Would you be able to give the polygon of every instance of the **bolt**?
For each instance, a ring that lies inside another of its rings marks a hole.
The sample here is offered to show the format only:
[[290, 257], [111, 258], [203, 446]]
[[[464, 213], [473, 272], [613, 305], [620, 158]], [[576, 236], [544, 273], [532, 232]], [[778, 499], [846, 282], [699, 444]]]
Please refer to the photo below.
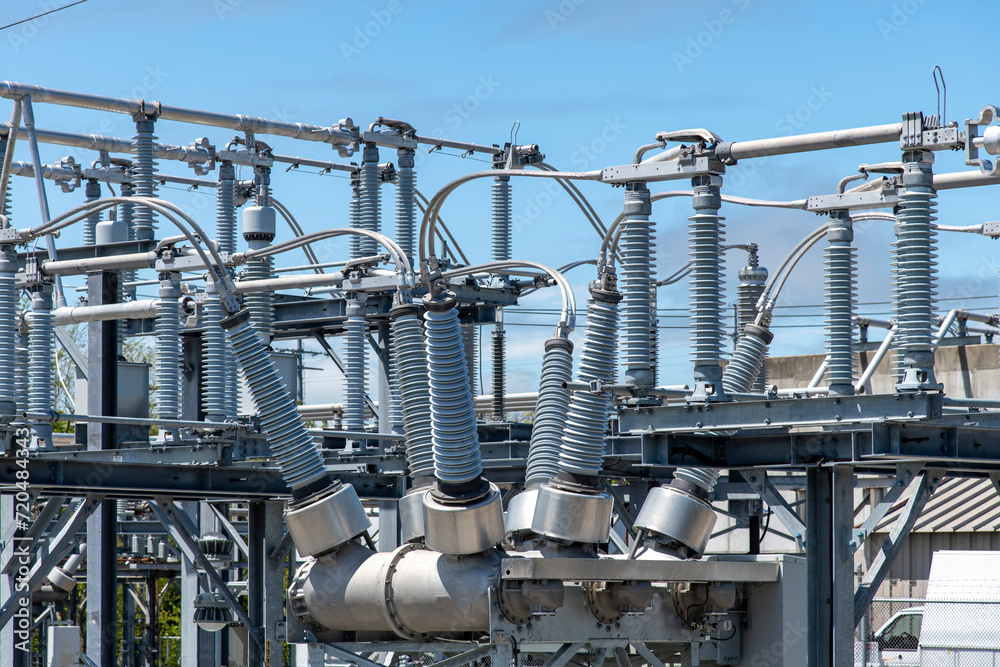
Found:
[[703, 424], [703, 423], [699, 421], [698, 423], [697, 421], [695, 427], [698, 428], [702, 428]]
[[755, 476], [751, 476], [749, 479], [749, 480], [751, 483], [755, 483], [756, 482], [756, 478]]
[[909, 471], [905, 471], [904, 473], [904, 477], [907, 478], [911, 477], [911, 472]]
[[598, 629], [602, 628], [602, 623], [597, 621], [596, 626]]
[[763, 489], [762, 485], [758, 485], [757, 484], [756, 489], [760, 493]]
[[859, 530], [858, 532], [857, 530], [857, 537], [860, 539], [864, 539], [864, 531]]
[[848, 542], [850, 547], [855, 547], [857, 546], [857, 542], [855, 540], [852, 540]]

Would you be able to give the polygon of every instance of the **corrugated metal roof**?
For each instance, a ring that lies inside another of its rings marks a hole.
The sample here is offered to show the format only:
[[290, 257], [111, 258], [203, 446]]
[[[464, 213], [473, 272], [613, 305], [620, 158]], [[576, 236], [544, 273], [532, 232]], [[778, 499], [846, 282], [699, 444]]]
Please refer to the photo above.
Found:
[[[913, 532], [994, 532], [1000, 529], [1000, 498], [989, 479], [955, 478], [943, 481], [928, 501], [914, 527]], [[875, 532], [888, 532], [901, 513], [912, 492], [908, 490], [893, 506], [877, 527]]]

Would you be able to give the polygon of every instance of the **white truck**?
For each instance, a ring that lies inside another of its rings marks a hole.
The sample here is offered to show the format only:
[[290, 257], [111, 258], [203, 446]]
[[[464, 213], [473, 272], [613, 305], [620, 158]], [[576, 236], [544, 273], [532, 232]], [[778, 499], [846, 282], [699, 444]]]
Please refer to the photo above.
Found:
[[899, 611], [873, 633], [868, 644], [867, 661], [856, 660], [857, 666], [867, 662], [866, 667], [959, 667], [1000, 666], [1000, 552], [974, 551], [937, 551], [933, 556], [924, 606], [916, 606]]

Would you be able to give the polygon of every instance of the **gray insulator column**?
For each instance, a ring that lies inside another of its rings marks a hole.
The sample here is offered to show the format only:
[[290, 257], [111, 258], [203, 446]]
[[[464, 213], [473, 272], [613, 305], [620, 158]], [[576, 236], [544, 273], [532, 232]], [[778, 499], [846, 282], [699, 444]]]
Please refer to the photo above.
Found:
[[466, 368], [466, 373], [468, 380], [470, 393], [474, 396], [478, 394], [479, 382], [479, 366], [478, 362], [480, 341], [479, 338], [479, 326], [474, 324], [460, 325]]
[[[18, 368], [23, 369], [29, 368], [30, 358], [29, 346], [30, 332], [30, 311], [24, 313], [23, 324], [19, 322], [16, 334], [17, 342], [16, 355]], [[15, 382], [18, 413], [27, 411], [30, 403], [28, 373], [21, 372], [15, 374]]]
[[[754, 323], [757, 315], [756, 305], [766, 285], [769, 275], [767, 269], [758, 265], [756, 253], [754, 251], [748, 264], [739, 269], [738, 276], [740, 283], [737, 288], [737, 328], [738, 336], [737, 341], [745, 335], [746, 326]], [[761, 393], [765, 391], [767, 382], [766, 366], [763, 362], [749, 390], [755, 393]], [[765, 358], [767, 351], [765, 347], [764, 354]], [[728, 367], [724, 376], [728, 373]]]
[[[251, 250], [257, 250], [267, 248], [275, 238], [276, 230], [276, 210], [268, 205], [246, 207], [243, 212], [243, 235]], [[244, 294], [243, 304], [250, 313], [252, 325], [257, 330], [263, 344], [268, 347], [273, 336], [274, 302], [274, 294], [270, 291], [258, 291]], [[248, 261], [243, 277], [244, 280], [265, 280], [273, 277], [273, 258], [269, 256]], [[260, 187], [265, 188], [263, 183]]]
[[718, 214], [721, 204], [720, 191], [722, 180], [720, 176], [697, 176], [692, 179], [694, 215], [689, 220], [689, 252], [691, 259], [690, 285], [691, 359], [694, 365], [694, 381], [718, 385], [722, 375], [721, 361], [724, 336], [722, 331], [724, 289], [721, 245], [724, 237], [722, 219]]
[[18, 288], [16, 284], [17, 263], [14, 246], [0, 246], [0, 418], [10, 417], [16, 414], [17, 392], [17, 376], [24, 374], [19, 369], [17, 354], [17, 320]]
[[[126, 226], [129, 241], [136, 240], [136, 235], [134, 224], [134, 207], [130, 204], [121, 204], [119, 207], [119, 219]], [[134, 286], [126, 287], [123, 283], [134, 281], [136, 277], [136, 271], [127, 271], [119, 273], [119, 287], [120, 291], [119, 302], [127, 301], [126, 297], [134, 299], [136, 290]], [[120, 197], [130, 197], [134, 195], [134, 186], [130, 183], [121, 183]], [[124, 340], [123, 331], [119, 330], [119, 341]]]
[[419, 318], [419, 307], [409, 304], [394, 307], [390, 312], [395, 362], [399, 375], [400, 396], [405, 436], [407, 464], [409, 475], [414, 479], [434, 477], [434, 465], [431, 422], [431, 408], [426, 355], [423, 330]]
[[237, 239], [236, 234], [235, 181], [235, 169], [231, 162], [225, 161], [220, 164], [219, 171], [219, 187], [217, 191], [216, 236], [220, 252], [236, 252]]
[[[496, 176], [492, 185], [491, 207], [492, 217], [492, 261], [507, 261], [511, 259], [512, 214], [511, 207], [511, 188], [509, 176]], [[498, 309], [497, 321], [494, 327], [492, 342], [492, 420], [501, 421], [505, 420], [506, 364], [505, 334], [502, 318], [502, 310]], [[477, 394], [474, 371], [469, 375], [473, 380], [473, 394]]]
[[622, 333], [623, 363], [625, 367], [625, 384], [651, 387], [653, 383], [652, 347], [650, 340], [651, 323], [654, 315], [650, 298], [650, 286], [654, 265], [655, 250], [653, 224], [650, 220], [651, 209], [650, 194], [644, 183], [634, 182], [627, 185], [619, 245], [621, 255]]
[[492, 360], [493, 364], [492, 383], [492, 421], [504, 421], [506, 417], [505, 405], [506, 383], [505, 360], [505, 333], [502, 321], [498, 321], [495, 325], [492, 336]]
[[366, 392], [368, 371], [365, 311], [366, 307], [364, 298], [358, 298], [354, 294], [347, 299], [346, 312], [346, 332], [344, 342], [344, 371], [345, 375], [344, 396], [344, 421], [346, 430], [358, 431], [364, 428], [366, 406], [364, 399]]
[[897, 239], [893, 249], [893, 315], [898, 325], [897, 339], [900, 369], [900, 388], [913, 389], [935, 389], [933, 332], [936, 289], [937, 285], [936, 240], [937, 232], [932, 224], [936, 219], [935, 199], [936, 193], [932, 186], [934, 153], [923, 151], [908, 151], [903, 153], [904, 169], [896, 214], [895, 230]]
[[827, 377], [830, 394], [851, 395], [855, 394], [854, 351], [854, 319], [856, 300], [856, 284], [855, 250], [852, 246], [854, 235], [849, 211], [833, 211], [830, 215], [827, 237], [830, 243], [825, 250], [826, 282], [826, 331]]
[[[135, 152], [135, 161], [132, 169], [134, 194], [140, 197], [156, 197], [157, 186], [154, 176], [157, 164], [154, 155], [154, 143], [157, 137], [153, 135], [155, 121], [147, 119], [136, 121]], [[134, 216], [133, 227], [135, 231], [135, 238], [139, 240], [149, 240], [155, 238], [155, 217], [153, 211], [146, 207], [137, 207]]]
[[[94, 245], [95, 241], [95, 232], [96, 226], [100, 221], [101, 213], [99, 212], [88, 215], [85, 221], [83, 232], [83, 245]], [[100, 183], [95, 179], [88, 179], [85, 190], [86, 202], [95, 201], [101, 197], [101, 190]]]
[[[235, 197], [235, 170], [231, 162], [221, 162], [219, 169], [219, 187], [217, 191], [216, 226], [216, 237], [221, 252], [234, 253], [237, 249], [237, 231]], [[223, 398], [222, 407], [228, 417], [235, 417], [239, 409], [239, 382], [233, 350], [227, 332], [223, 332], [223, 351], [225, 362], [219, 372], [223, 378]], [[224, 314], [221, 307], [217, 309], [211, 308], [206, 311], [221, 319]], [[209, 302], [218, 300], [210, 296]]]
[[[160, 419], [177, 420], [180, 415], [180, 388], [181, 346], [180, 299], [181, 295], [179, 273], [160, 273], [159, 284], [160, 313], [156, 321], [156, 358], [155, 365], [157, 388], [156, 395]], [[172, 427], [164, 430], [172, 432]]]
[[659, 337], [660, 333], [658, 323], [658, 299], [657, 286], [651, 282], [650, 287], [650, 329], [649, 333], [650, 347], [650, 359], [652, 378], [651, 384], [655, 386], [658, 385], [659, 349]]
[[[29, 320], [28, 403], [29, 412], [47, 414], [53, 412], [55, 399], [52, 365], [54, 361], [54, 336], [52, 320], [52, 287], [49, 283], [33, 287]], [[37, 447], [48, 448], [52, 446], [52, 424], [40, 421], [31, 423], [32, 437]]]
[[[361, 170], [351, 172], [350, 176], [351, 198], [349, 202], [348, 220], [350, 228], [363, 229], [361, 213]], [[361, 244], [364, 237], [357, 235], [351, 235], [349, 242], [350, 254], [351, 258], [355, 258], [362, 257]]]
[[321, 451], [308, 434], [297, 412], [293, 401], [279, 375], [276, 366], [260, 342], [249, 322], [249, 314], [245, 309], [224, 319], [222, 323], [228, 330], [237, 360], [247, 379], [247, 384], [267, 436], [268, 442], [284, 479], [291, 489], [295, 498], [330, 485]]
[[563, 386], [572, 379], [572, 358], [573, 344], [568, 338], [554, 337], [546, 340], [541, 369], [541, 375], [526, 466], [526, 485], [545, 483], [557, 475], [559, 467], [559, 457], [564, 429], [570, 404], [570, 392]]
[[[378, 147], [374, 144], [365, 144], [361, 169], [360, 198], [360, 221], [359, 228], [375, 232], [380, 231], [380, 221], [381, 209], [380, 192], [381, 178], [378, 161], [379, 157]], [[361, 257], [375, 255], [378, 251], [378, 245], [374, 239], [358, 236], [357, 253], [354, 257]]]
[[428, 310], [425, 314], [427, 363], [428, 367], [433, 451], [435, 475], [440, 482], [451, 485], [462, 485], [478, 479], [483, 473], [472, 397], [469, 391], [465, 355], [454, 295], [447, 293], [434, 298], [423, 298]]
[[397, 152], [396, 232], [395, 237], [396, 242], [408, 258], [413, 258], [417, 250], [416, 237], [416, 224], [414, 196], [416, 179], [414, 168], [414, 149], [406, 148], [400, 148]]
[[[602, 468], [605, 445], [605, 434], [610, 406], [610, 395], [606, 393], [574, 392], [571, 399], [559, 456], [559, 470], [575, 477], [597, 478]], [[582, 382], [600, 381], [607, 382], [612, 379], [616, 358], [618, 323], [618, 306], [621, 296], [618, 292], [599, 289], [592, 286], [588, 307], [586, 336], [581, 355], [578, 379]]]
[[512, 224], [510, 176], [496, 176], [493, 181], [491, 194], [492, 224], [491, 228], [492, 234], [492, 261], [503, 261], [511, 259], [511, 236]]
[[219, 422], [235, 416], [236, 412], [235, 403], [230, 403], [227, 385], [231, 374], [235, 378], [234, 359], [227, 337], [227, 333], [218, 325], [224, 314], [217, 296], [217, 290], [214, 282], [210, 278], [206, 282], [206, 299], [202, 306], [202, 321], [203, 331], [201, 339], [203, 364], [202, 369], [202, 404], [206, 420]]

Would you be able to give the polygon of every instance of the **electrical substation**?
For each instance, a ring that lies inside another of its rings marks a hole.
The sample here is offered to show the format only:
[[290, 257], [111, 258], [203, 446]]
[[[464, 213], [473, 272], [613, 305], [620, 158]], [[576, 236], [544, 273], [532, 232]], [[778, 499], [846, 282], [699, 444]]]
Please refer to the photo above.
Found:
[[[935, 375], [935, 352], [956, 326], [966, 345], [997, 331], [997, 315], [938, 308], [936, 246], [941, 233], [1000, 237], [990, 210], [971, 226], [937, 224], [937, 192], [1000, 184], [1000, 113], [994, 105], [962, 110], [962, 122], [907, 109], [874, 125], [787, 136], [724, 140], [708, 129], [649, 128], [649, 143], [589, 171], [562, 171], [543, 143], [475, 142], [422, 135], [420, 118], [377, 118], [310, 124], [2, 81], [10, 122], [0, 126], [4, 216], [0, 221], [0, 512], [0, 665], [198, 666], [277, 665], [380, 667], [508, 667], [857, 664], [856, 629], [922, 510], [946, 478], [1000, 478], [1000, 396], [970, 396]], [[803, 152], [822, 161], [843, 146], [897, 145], [898, 160], [860, 165], [826, 188], [791, 202], [727, 195], [726, 176], [762, 158]], [[807, 386], [777, 389], [769, 378], [772, 313], [789, 278], [824, 284], [825, 358]], [[579, 207], [578, 219], [549, 221], [567, 234], [593, 226], [593, 253], [568, 266], [549, 266], [543, 249], [520, 249], [512, 225], [512, 199], [525, 179], [550, 179]], [[532, 393], [507, 393], [508, 351], [518, 333], [503, 324], [530, 291], [558, 292], [562, 305], [538, 354], [540, 382]], [[857, 304], [854, 224], [864, 221], [893, 227], [890, 322], [866, 319]], [[344, 173], [351, 206], [310, 218], [282, 193], [286, 170], [297, 166]], [[687, 287], [689, 372], [660, 378], [657, 310], [657, 291]], [[798, 210], [812, 230], [795, 239], [726, 239], [725, 230], [747, 206]], [[301, 341], [317, 345], [338, 370], [326, 381], [343, 384], [342, 403], [297, 401], [301, 359], [273, 349]], [[133, 137], [70, 133], [42, 122], [51, 104], [125, 115], [135, 128]], [[452, 181], [418, 189], [416, 153], [446, 148], [490, 161], [482, 170], [460, 169]], [[442, 214], [451, 193], [478, 179], [491, 185], [477, 231]], [[57, 410], [56, 354], [71, 358], [76, 388], [73, 414]], [[657, 230], [657, 201], [690, 200], [687, 229]], [[170, 200], [169, 184], [212, 192], [214, 210], [193, 213]], [[13, 180], [34, 182], [38, 208], [29, 220], [10, 213]], [[868, 539], [895, 505], [895, 523], [857, 580], [856, 563]], [[167, 589], [179, 592], [179, 628], [170, 643], [157, 620]], [[620, 216], [602, 220], [586, 196], [603, 188], [620, 196]], [[668, 239], [688, 261], [671, 275], [656, 263], [656, 246]], [[168, 124], [206, 135], [184, 146], [158, 143], [157, 130]], [[882, 489], [862, 525], [855, 523], [855, 488]], [[490, 257], [467, 257], [455, 239], [489, 233]], [[336, 236], [350, 239], [346, 255], [325, 262], [312, 248]], [[737, 284], [737, 340], [731, 350], [724, 284]], [[88, 159], [41, 163], [42, 144], [70, 147]], [[145, 341], [154, 351], [153, 364], [124, 360], [129, 341]], [[781, 265], [763, 267], [758, 245], [783, 243]], [[284, 155], [267, 144], [271, 137], [295, 140], [302, 151]], [[813, 247], [823, 247], [823, 265], [804, 269], [799, 260]], [[761, 547], [767, 530], [787, 535], [782, 552]], [[573, 291], [568, 272], [590, 272], [588, 292]], [[741, 549], [712, 548], [722, 528]], [[69, 229], [82, 229], [83, 245], [65, 243]], [[890, 380], [872, 385], [880, 363]]]

